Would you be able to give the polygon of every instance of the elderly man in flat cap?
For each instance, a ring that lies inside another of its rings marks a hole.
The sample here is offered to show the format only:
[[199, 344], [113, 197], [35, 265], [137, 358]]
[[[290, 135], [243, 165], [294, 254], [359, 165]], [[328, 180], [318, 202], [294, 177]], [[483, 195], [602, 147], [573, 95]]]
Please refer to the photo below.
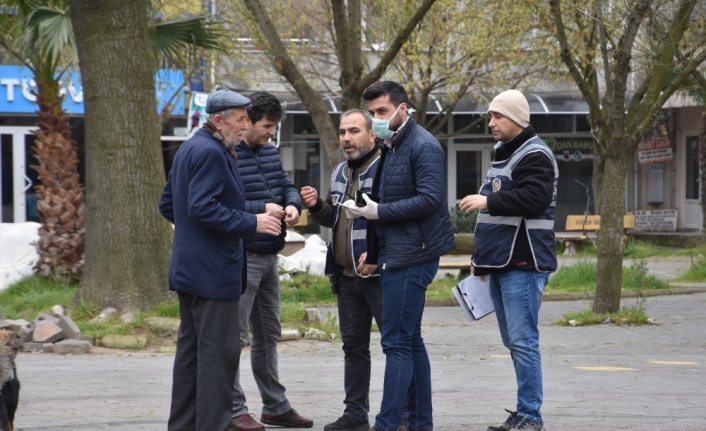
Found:
[[177, 152], [159, 204], [162, 215], [174, 225], [174, 237], [169, 277], [169, 289], [178, 293], [181, 318], [174, 366], [171, 409], [168, 425], [168, 431], [223, 431], [231, 429], [232, 386], [238, 367], [240, 354], [238, 301], [247, 283], [243, 237], [260, 233], [277, 236], [281, 233], [281, 221], [268, 213], [256, 214], [245, 213], [245, 191], [237, 168], [234, 149], [249, 124], [246, 109], [251, 100], [232, 91], [220, 90], [209, 95], [206, 103], [207, 123], [182, 145]]
[[495, 97], [488, 107], [489, 127], [497, 142], [495, 159], [478, 194], [466, 196], [458, 206], [466, 212], [480, 210], [475, 231], [476, 248], [472, 261], [474, 275], [489, 277], [490, 293], [495, 309], [503, 344], [510, 350], [517, 381], [517, 408], [502, 425], [489, 427], [488, 431], [524, 430], [545, 431], [540, 409], [543, 397], [541, 357], [539, 347], [538, 316], [544, 289], [550, 273], [556, 271], [557, 263], [553, 228], [557, 182], [559, 173], [552, 151], [535, 133], [529, 122], [530, 114], [528, 102], [522, 93], [516, 90], [508, 90]]

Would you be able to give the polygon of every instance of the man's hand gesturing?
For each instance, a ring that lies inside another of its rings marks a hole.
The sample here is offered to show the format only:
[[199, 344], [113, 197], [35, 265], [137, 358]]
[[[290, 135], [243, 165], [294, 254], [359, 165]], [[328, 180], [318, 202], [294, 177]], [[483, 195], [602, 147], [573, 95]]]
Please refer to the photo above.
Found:
[[312, 187], [308, 186], [301, 187], [300, 194], [303, 205], [308, 208], [311, 208], [315, 206], [318, 200], [318, 194], [317, 190]]
[[257, 220], [256, 233], [262, 233], [277, 236], [281, 233], [281, 220], [271, 215], [270, 211], [256, 215]]

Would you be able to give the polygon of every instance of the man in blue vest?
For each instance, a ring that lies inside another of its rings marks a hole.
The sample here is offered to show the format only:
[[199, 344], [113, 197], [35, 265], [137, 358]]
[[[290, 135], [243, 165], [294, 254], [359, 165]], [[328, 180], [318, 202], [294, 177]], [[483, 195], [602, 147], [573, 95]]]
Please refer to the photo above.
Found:
[[328, 196], [325, 201], [319, 198], [318, 193], [313, 187], [305, 186], [300, 191], [303, 203], [309, 210], [314, 220], [321, 225], [332, 229], [332, 239], [329, 247], [325, 273], [330, 276], [333, 292], [337, 295], [339, 326], [343, 343], [345, 404], [344, 414], [336, 421], [325, 426], [324, 431], [368, 431], [369, 391], [371, 370], [370, 331], [373, 317], [380, 328], [382, 324], [382, 295], [377, 264], [366, 264], [367, 245], [366, 241], [367, 219], [348, 219], [342, 209], [343, 201], [354, 200], [358, 192], [372, 193], [373, 182], [380, 158], [380, 150], [375, 143], [375, 135], [372, 131], [372, 118], [365, 110], [353, 109], [342, 114], [339, 129], [339, 140], [344, 157], [348, 160], [333, 168]]
[[378, 174], [373, 185], [373, 194], [379, 196], [379, 204], [364, 193], [365, 206], [346, 205], [349, 218], [363, 217], [375, 221], [375, 227], [369, 231], [367, 263], [377, 262], [381, 271], [383, 305], [382, 346], [386, 361], [382, 402], [373, 429], [377, 431], [396, 431], [401, 423], [406, 400], [409, 408], [409, 430], [429, 431], [433, 430], [431, 376], [429, 359], [421, 334], [421, 324], [425, 301], [425, 292], [438, 270], [440, 256], [454, 249], [455, 243], [447, 200], [446, 183], [447, 168], [444, 150], [436, 139], [410, 116], [408, 96], [403, 86], [394, 81], [380, 81], [367, 88], [362, 95], [373, 118], [373, 131], [384, 143]]
[[[291, 406], [285, 394], [285, 388], [279, 380], [278, 369], [277, 343], [281, 335], [279, 270], [276, 257], [285, 245], [286, 224], [292, 225], [297, 223], [301, 208], [300, 197], [295, 187], [284, 172], [279, 152], [270, 142], [283, 115], [282, 106], [276, 97], [266, 92], [256, 92], [250, 95], [251, 105], [246, 109], [251, 125], [235, 149], [238, 158], [237, 165], [245, 187], [245, 211], [254, 214], [270, 213], [281, 221], [281, 234], [276, 237], [258, 234], [245, 239], [248, 276], [247, 289], [240, 301], [240, 343], [243, 348], [247, 343], [249, 329], [252, 333], [250, 356], [251, 365], [263, 404], [260, 420], [266, 424], [285, 427], [308, 428], [313, 426], [313, 421], [299, 415]], [[239, 383], [239, 372], [234, 381], [233, 414], [232, 425], [239, 431], [261, 431], [266, 428], [249, 414], [244, 391]]]
[[245, 286], [246, 272], [243, 239], [256, 233], [275, 237], [281, 234], [280, 220], [267, 214], [254, 215], [245, 212], [245, 191], [236, 165], [233, 148], [249, 125], [246, 110], [250, 100], [234, 92], [220, 90], [209, 95], [206, 102], [207, 122], [177, 150], [159, 205], [160, 213], [175, 226], [168, 287], [179, 295], [180, 323], [173, 373], [172, 399], [168, 430], [222, 431], [230, 428], [232, 384], [238, 368], [240, 353], [238, 325], [238, 301]]
[[475, 231], [476, 248], [472, 261], [474, 275], [490, 277], [490, 290], [503, 343], [511, 351], [517, 382], [517, 408], [502, 425], [489, 427], [487, 431], [529, 430], [545, 431], [540, 410], [543, 396], [541, 358], [539, 348], [538, 317], [543, 292], [551, 272], [557, 269], [555, 241], [553, 230], [558, 170], [552, 151], [535, 133], [529, 122], [529, 105], [522, 93], [516, 90], [508, 90], [495, 97], [489, 106], [489, 127], [497, 143], [495, 147], [496, 155], [479, 194], [466, 196], [458, 206], [466, 212], [480, 210]]

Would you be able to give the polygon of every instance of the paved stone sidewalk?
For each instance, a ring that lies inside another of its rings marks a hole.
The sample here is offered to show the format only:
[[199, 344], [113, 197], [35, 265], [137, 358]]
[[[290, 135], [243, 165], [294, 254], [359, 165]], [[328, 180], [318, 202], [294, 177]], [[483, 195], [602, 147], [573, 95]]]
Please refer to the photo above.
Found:
[[[706, 340], [703, 329], [706, 317], [706, 293], [687, 295], [660, 296], [647, 299], [648, 312], [659, 324], [645, 327], [620, 327], [609, 325], [586, 327], [557, 327], [549, 325], [565, 312], [586, 309], [588, 302], [545, 302], [541, 314], [541, 336], [545, 381], [544, 415], [548, 431], [641, 430], [703, 430], [706, 417]], [[21, 403], [16, 420], [17, 431], [62, 430], [166, 430], [170, 391], [173, 356], [166, 354], [139, 354], [60, 356], [46, 354], [21, 354], [17, 361], [22, 384]], [[472, 325], [468, 323], [460, 310], [453, 307], [428, 307], [425, 313], [423, 332], [432, 363], [435, 430], [486, 430], [487, 425], [505, 420], [504, 408], [514, 409], [514, 377], [509, 356], [502, 346], [493, 315]], [[339, 343], [299, 341], [280, 344], [280, 373], [292, 405], [302, 414], [314, 419], [317, 431], [342, 413], [342, 354]], [[384, 359], [377, 336], [373, 342], [373, 378], [371, 386], [371, 422], [380, 404]], [[252, 413], [259, 417], [261, 407], [250, 369], [248, 352], [244, 352], [242, 381]]]

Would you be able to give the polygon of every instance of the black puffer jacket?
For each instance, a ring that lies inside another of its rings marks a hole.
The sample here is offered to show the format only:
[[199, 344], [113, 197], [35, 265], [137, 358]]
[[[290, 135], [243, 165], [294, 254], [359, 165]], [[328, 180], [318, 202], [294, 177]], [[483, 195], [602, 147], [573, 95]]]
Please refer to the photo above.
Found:
[[[275, 203], [283, 207], [293, 205], [301, 213], [301, 202], [299, 194], [293, 184], [287, 177], [283, 169], [281, 159], [278, 151], [273, 145], [269, 144], [252, 149], [242, 140], [235, 148], [237, 155], [237, 165], [245, 187], [246, 197], [245, 211], [254, 214], [265, 213], [265, 203]], [[245, 238], [245, 250], [261, 254], [270, 254], [279, 252], [285, 246], [286, 226], [282, 221], [282, 233], [277, 237], [269, 235], [256, 233], [253, 237]]]

